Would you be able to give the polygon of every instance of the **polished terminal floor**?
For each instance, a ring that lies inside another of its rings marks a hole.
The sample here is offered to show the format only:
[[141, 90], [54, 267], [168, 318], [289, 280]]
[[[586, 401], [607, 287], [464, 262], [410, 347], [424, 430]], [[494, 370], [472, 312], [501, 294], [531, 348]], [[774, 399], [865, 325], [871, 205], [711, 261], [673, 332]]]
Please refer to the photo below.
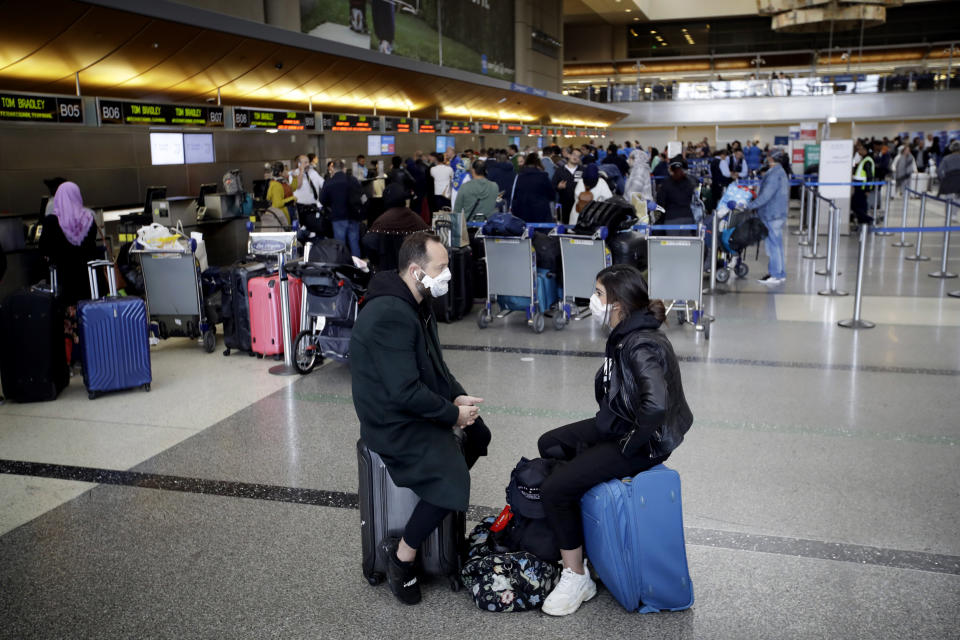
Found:
[[[936, 268], [942, 240], [931, 233], [923, 243], [931, 262], [903, 261], [914, 250], [890, 247], [895, 238], [870, 238], [862, 316], [879, 324], [873, 330], [849, 331], [835, 324], [852, 313], [853, 298], [820, 298], [825, 279], [812, 272], [824, 262], [801, 258], [794, 236], [788, 236], [788, 282], [771, 290], [755, 282], [766, 266], [749, 255], [750, 279], [732, 283], [706, 303], [716, 319], [709, 342], [689, 326], [669, 326], [696, 423], [669, 462], [682, 476], [687, 549], [696, 601], [687, 612], [644, 615], [627, 613], [603, 590], [574, 616], [556, 620], [540, 613], [494, 614], [478, 610], [466, 592], [452, 593], [442, 580], [426, 586], [422, 605], [405, 608], [383, 587], [369, 587], [361, 573], [356, 454], [358, 426], [351, 400], [349, 367], [331, 363], [302, 378], [268, 376], [269, 362], [241, 356], [205, 355], [197, 344], [173, 338], [153, 349], [154, 391], [116, 393], [89, 402], [78, 377], [55, 403], [0, 406], [0, 638], [801, 638], [959, 638], [960, 621], [960, 300], [944, 295], [960, 283], [927, 277]], [[501, 508], [510, 469], [522, 455], [534, 456], [539, 434], [594, 412], [592, 381], [603, 345], [603, 334], [586, 319], [536, 336], [515, 313], [480, 332], [472, 318], [440, 328], [447, 362], [469, 391], [486, 399], [482, 413], [494, 434], [490, 453], [473, 471], [470, 523]], [[840, 241], [841, 289], [854, 289], [856, 236]], [[955, 244], [950, 269], [960, 272], [960, 248]]]

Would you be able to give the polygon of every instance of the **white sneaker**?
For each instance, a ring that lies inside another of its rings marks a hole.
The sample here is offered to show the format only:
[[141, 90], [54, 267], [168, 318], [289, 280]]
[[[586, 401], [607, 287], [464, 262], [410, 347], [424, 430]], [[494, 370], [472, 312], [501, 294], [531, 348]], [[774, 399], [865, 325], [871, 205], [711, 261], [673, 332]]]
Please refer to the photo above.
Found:
[[596, 585], [590, 577], [585, 560], [584, 565], [584, 572], [581, 576], [570, 569], [564, 569], [559, 582], [543, 602], [542, 611], [548, 615], [557, 616], [563, 616], [575, 613], [582, 603], [591, 599], [596, 595]]
[[774, 285], [783, 283], [786, 279], [772, 276], [769, 274], [759, 279], [758, 278], [758, 282], [763, 284], [770, 285]]

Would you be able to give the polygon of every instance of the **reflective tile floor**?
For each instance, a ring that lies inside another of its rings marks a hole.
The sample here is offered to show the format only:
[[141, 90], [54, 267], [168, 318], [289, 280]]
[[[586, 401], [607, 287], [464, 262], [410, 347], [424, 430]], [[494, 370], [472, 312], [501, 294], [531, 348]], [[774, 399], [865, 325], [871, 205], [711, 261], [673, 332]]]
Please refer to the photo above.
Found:
[[[959, 638], [960, 627], [960, 299], [946, 297], [960, 282], [927, 277], [939, 264], [903, 261], [908, 251], [889, 246], [895, 238], [870, 237], [865, 263], [863, 317], [878, 324], [873, 330], [850, 331], [835, 324], [852, 314], [853, 299], [817, 297], [825, 279], [812, 273], [824, 262], [802, 258], [794, 236], [787, 236], [788, 281], [771, 289], [755, 282], [766, 264], [749, 257], [750, 279], [731, 282], [704, 303], [716, 318], [709, 340], [689, 326], [668, 325], [696, 422], [669, 462], [682, 476], [687, 550], [696, 599], [690, 611], [644, 615], [626, 613], [604, 589], [574, 616], [557, 620], [538, 613], [494, 614], [478, 610], [467, 593], [452, 593], [444, 581], [426, 585], [422, 605], [402, 607], [384, 587], [370, 587], [361, 575], [355, 444], [358, 434], [347, 366], [329, 363], [305, 377], [269, 376], [270, 361], [203, 353], [198, 345], [174, 338], [153, 349], [154, 390], [111, 394], [90, 402], [78, 377], [55, 403], [0, 407], [0, 638], [761, 638]], [[471, 317], [440, 329], [447, 362], [469, 391], [487, 399], [482, 412], [494, 435], [489, 455], [474, 468], [469, 521], [500, 510], [510, 470], [521, 455], [536, 456], [536, 439], [544, 431], [593, 413], [592, 383], [604, 337], [587, 319], [536, 336], [515, 313], [480, 331]], [[856, 236], [841, 238], [839, 289], [855, 289]], [[942, 238], [925, 237], [923, 253], [939, 257]], [[960, 250], [955, 241], [950, 270], [960, 271]]]

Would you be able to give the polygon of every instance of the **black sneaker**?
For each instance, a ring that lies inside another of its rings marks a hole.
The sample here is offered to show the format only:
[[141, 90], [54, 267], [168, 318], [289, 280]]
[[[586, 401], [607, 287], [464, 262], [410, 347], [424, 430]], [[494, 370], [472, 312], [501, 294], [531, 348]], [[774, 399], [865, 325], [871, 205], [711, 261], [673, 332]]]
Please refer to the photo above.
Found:
[[415, 567], [415, 562], [403, 562], [399, 560], [396, 554], [399, 542], [398, 538], [385, 538], [378, 546], [377, 550], [378, 558], [386, 570], [387, 581], [391, 590], [398, 599], [405, 604], [412, 605], [419, 603], [421, 599], [421, 590]]

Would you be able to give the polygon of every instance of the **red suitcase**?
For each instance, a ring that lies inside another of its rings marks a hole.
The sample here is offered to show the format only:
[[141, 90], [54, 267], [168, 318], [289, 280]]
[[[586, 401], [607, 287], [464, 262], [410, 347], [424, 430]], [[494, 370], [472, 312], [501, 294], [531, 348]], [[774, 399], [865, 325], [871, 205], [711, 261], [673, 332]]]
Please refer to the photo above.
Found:
[[[251, 351], [264, 356], [283, 354], [283, 347], [279, 274], [250, 278], [248, 282], [248, 291], [250, 315]], [[302, 291], [302, 281], [294, 276], [288, 276], [291, 323], [291, 341], [299, 334]]]

